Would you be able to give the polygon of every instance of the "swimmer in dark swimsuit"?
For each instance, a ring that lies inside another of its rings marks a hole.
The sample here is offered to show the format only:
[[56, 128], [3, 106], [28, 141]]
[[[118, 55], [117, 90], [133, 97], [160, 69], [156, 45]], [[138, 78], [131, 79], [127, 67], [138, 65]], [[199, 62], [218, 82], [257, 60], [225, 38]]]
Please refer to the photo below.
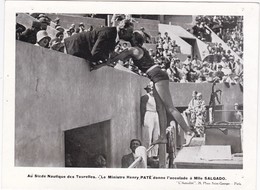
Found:
[[[154, 84], [154, 89], [161, 99], [165, 107], [167, 112], [175, 119], [184, 131], [185, 133], [186, 144], [182, 146], [189, 146], [192, 139], [195, 135], [195, 133], [191, 131], [190, 127], [188, 125], [185, 121], [181, 114], [175, 107], [172, 100], [169, 88], [169, 80], [168, 76], [166, 72], [162, 71], [160, 66], [156, 65], [146, 49], [142, 47], [145, 38], [143, 32], [139, 31], [134, 31], [133, 36], [131, 42], [132, 47], [130, 47], [114, 57], [110, 59], [110, 63], [114, 63], [120, 60], [125, 61], [132, 58], [134, 65], [138, 67], [141, 71], [147, 74], [147, 75]], [[167, 144], [166, 131], [166, 127], [165, 129], [161, 129], [161, 133], [159, 138], [151, 144]]]

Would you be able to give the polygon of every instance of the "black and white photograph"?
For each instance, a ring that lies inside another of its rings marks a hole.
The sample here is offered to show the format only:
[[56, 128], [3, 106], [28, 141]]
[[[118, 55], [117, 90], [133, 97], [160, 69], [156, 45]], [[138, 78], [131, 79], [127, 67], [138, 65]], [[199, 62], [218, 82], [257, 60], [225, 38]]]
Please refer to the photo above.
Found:
[[[253, 189], [254, 184], [248, 185], [246, 180], [256, 182], [248, 176], [256, 176], [256, 169], [250, 169], [250, 160], [256, 161], [257, 95], [258, 45], [248, 44], [257, 38], [259, 27], [253, 28], [249, 17], [255, 15], [259, 17], [259, 7], [248, 4], [216, 4], [217, 10], [222, 6], [230, 7], [230, 11], [214, 11], [214, 6], [206, 6], [199, 11], [200, 3], [141, 3], [78, 2], [74, 4], [70, 2], [46, 2], [49, 6], [39, 6], [45, 2], [38, 1], [39, 7], [32, 3], [26, 8], [18, 8], [18, 4], [10, 3], [6, 16], [10, 15], [10, 30], [5, 29], [10, 41], [5, 41], [5, 47], [11, 52], [5, 52], [5, 75], [7, 79], [5, 85], [4, 118], [3, 136], [10, 137], [11, 144], [6, 145], [3, 137], [3, 150], [12, 149], [4, 158], [3, 170], [7, 171], [8, 167], [12, 168], [3, 179], [8, 184], [11, 174], [17, 170], [26, 187], [33, 187], [37, 189], [55, 189], [51, 184], [56, 182], [57, 189], [63, 183], [68, 188], [70, 183], [74, 184], [82, 181], [82, 184], [97, 183], [97, 188], [112, 180], [115, 188], [125, 181], [130, 184], [151, 183], [164, 188], [172, 184], [174, 188], [195, 189]], [[46, 184], [50, 180], [50, 185], [35, 187], [36, 182]], [[10, 91], [6, 90], [8, 84], [12, 84]], [[142, 11], [143, 5], [147, 5], [147, 10]], [[252, 35], [245, 33], [255, 29]], [[5, 120], [5, 116], [10, 116], [9, 121]], [[257, 49], [249, 49], [251, 45]]]

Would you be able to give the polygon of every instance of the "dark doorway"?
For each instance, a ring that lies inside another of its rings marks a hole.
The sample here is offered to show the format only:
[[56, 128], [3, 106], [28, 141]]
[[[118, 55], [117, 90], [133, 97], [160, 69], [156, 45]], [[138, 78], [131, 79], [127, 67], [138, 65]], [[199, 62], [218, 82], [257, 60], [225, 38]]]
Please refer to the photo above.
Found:
[[195, 54], [195, 50], [196, 40], [194, 39], [181, 37], [183, 40], [192, 46], [192, 56], [191, 54], [192, 58]]
[[110, 132], [109, 134], [110, 128], [110, 120], [101, 122], [82, 127], [66, 131], [65, 132], [65, 167], [105, 167], [109, 166], [110, 158]]

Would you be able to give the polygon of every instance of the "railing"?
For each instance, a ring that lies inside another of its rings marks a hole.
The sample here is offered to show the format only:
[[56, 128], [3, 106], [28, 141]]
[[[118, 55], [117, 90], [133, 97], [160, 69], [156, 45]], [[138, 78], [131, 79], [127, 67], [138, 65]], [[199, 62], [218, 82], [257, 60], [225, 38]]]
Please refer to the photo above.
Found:
[[140, 146], [136, 148], [135, 153], [137, 158], [135, 160], [128, 168], [137, 168], [135, 167], [142, 168], [147, 168], [147, 153], [155, 146], [154, 145], [150, 146], [146, 151], [146, 149], [144, 146]]
[[[176, 121], [172, 121], [166, 131], [167, 135], [167, 139], [168, 143], [166, 144], [167, 146], [167, 150], [169, 162], [168, 161], [169, 167], [170, 168], [174, 167], [173, 166], [173, 160], [176, 156], [177, 150], [177, 139], [178, 127], [177, 123], [174, 122]], [[155, 145], [151, 145], [146, 151], [146, 147], [142, 146], [137, 147], [135, 151], [136, 157], [135, 161], [127, 168], [147, 168], [147, 153], [151, 151], [153, 149]], [[166, 163], [163, 164], [166, 166]], [[159, 151], [160, 153], [160, 150]]]

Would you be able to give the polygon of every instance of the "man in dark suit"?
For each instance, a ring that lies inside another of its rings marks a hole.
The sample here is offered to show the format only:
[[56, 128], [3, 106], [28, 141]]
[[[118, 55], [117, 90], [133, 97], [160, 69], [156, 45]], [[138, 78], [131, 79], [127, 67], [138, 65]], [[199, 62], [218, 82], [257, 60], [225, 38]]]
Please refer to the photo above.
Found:
[[132, 152], [129, 154], [123, 156], [121, 161], [122, 167], [123, 168], [128, 168], [135, 160], [135, 156], [134, 156], [136, 148], [140, 146], [141, 146], [141, 141], [137, 139], [132, 139], [130, 143], [130, 148]]
[[106, 63], [109, 57], [109, 54], [113, 52], [116, 45], [119, 41], [121, 39], [126, 41], [130, 41], [132, 37], [133, 29], [133, 23], [129, 20], [122, 20], [117, 27], [103, 27], [97, 28], [92, 31], [88, 31], [79, 33], [65, 39], [64, 40], [66, 50], [65, 50], [68, 54], [83, 58], [90, 62], [93, 67], [97, 63]]

